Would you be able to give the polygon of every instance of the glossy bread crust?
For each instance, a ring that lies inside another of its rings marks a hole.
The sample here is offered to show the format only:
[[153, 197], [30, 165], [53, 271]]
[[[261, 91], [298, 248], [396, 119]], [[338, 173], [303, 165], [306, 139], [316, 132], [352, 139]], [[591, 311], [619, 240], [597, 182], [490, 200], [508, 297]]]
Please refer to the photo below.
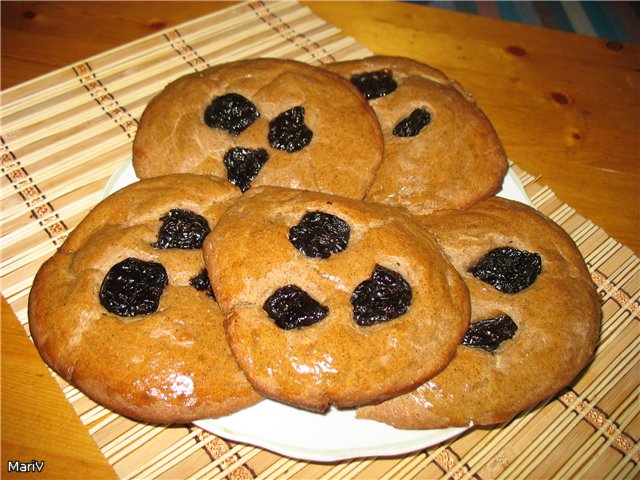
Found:
[[[366, 196], [366, 200], [401, 206], [417, 214], [425, 214], [435, 210], [465, 208], [498, 192], [508, 168], [507, 158], [501, 143], [491, 123], [469, 94], [456, 82], [437, 69], [407, 58], [384, 56], [375, 56], [357, 60], [329, 64], [324, 67], [347, 78], [366, 72], [388, 71], [397, 83], [397, 89], [387, 95], [369, 100], [380, 121], [385, 145], [383, 161]], [[424, 108], [431, 114], [430, 123], [415, 136], [399, 137], [393, 134], [394, 127], [415, 109]]]
[[[357, 417], [378, 420], [404, 429], [425, 429], [457, 426], [494, 424], [508, 420], [518, 413], [553, 395], [571, 383], [590, 360], [598, 340], [601, 314], [599, 299], [583, 259], [577, 247], [565, 231], [530, 206], [497, 197], [479, 203], [467, 211], [441, 212], [423, 217], [420, 224], [436, 236], [467, 285], [471, 297], [472, 323], [501, 314], [509, 315], [518, 327], [514, 337], [503, 342], [494, 353], [461, 345], [449, 366], [441, 373], [412, 392], [379, 404], [360, 408]], [[504, 246], [541, 254], [542, 271], [532, 285], [515, 294], [503, 294], [468, 272], [489, 250]]]
[[[178, 172], [209, 174], [227, 179], [227, 172], [223, 160], [226, 153], [233, 147], [264, 148], [270, 157], [252, 182], [252, 186], [274, 185], [318, 191], [362, 199], [382, 158], [383, 148], [382, 134], [375, 114], [353, 85], [336, 74], [294, 60], [254, 59], [223, 64], [179, 78], [170, 84], [148, 104], [140, 120], [133, 147], [133, 164], [138, 178], [144, 178]], [[205, 110], [214, 98], [231, 93], [240, 94], [253, 103], [261, 116], [236, 137], [221, 129], [208, 127], [204, 121]], [[304, 107], [304, 121], [314, 134], [310, 144], [300, 150], [291, 153], [271, 147], [268, 140], [269, 122], [285, 111], [298, 106]]]
[[[440, 371], [451, 359], [467, 327], [469, 319], [469, 299], [465, 286], [432, 237], [399, 209], [317, 193], [273, 187], [260, 187], [247, 192], [223, 216], [205, 242], [205, 261], [223, 313], [230, 347], [247, 378], [261, 394], [303, 408], [322, 412], [330, 404], [346, 407], [377, 401], [408, 391]], [[399, 273], [412, 288], [412, 301], [406, 313], [386, 322], [364, 327], [355, 324], [351, 296], [358, 285], [371, 277], [377, 264]], [[289, 240], [289, 231], [307, 212], [320, 211], [334, 215], [348, 223], [351, 231], [346, 249], [326, 259], [305, 257]], [[263, 308], [265, 301], [279, 288], [293, 283], [329, 310], [327, 317], [309, 327], [287, 330], [278, 327]]]
[[[239, 193], [225, 181], [205, 176], [181, 174], [155, 178], [135, 183], [113, 194], [95, 207], [75, 229], [57, 253], [42, 266], [35, 279], [29, 301], [30, 330], [35, 344], [44, 359], [55, 372], [99, 403], [121, 414], [146, 422], [179, 423], [229, 414], [258, 402], [261, 398], [251, 387], [237, 367], [226, 342], [220, 310], [213, 299], [190, 285], [190, 279], [199, 274], [204, 267], [201, 249], [156, 249], [150, 245], [157, 240], [162, 216], [174, 208], [188, 209], [205, 217], [211, 227]], [[166, 269], [169, 282], [161, 297], [158, 310], [154, 313], [123, 318], [106, 310], [100, 302], [99, 293], [104, 277], [112, 266], [129, 257], [161, 263]]]

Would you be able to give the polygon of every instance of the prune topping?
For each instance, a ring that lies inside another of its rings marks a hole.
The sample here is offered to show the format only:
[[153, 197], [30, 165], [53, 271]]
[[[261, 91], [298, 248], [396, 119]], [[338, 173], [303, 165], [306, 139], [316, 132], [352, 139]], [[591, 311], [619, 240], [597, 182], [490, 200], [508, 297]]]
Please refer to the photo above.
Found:
[[397, 84], [389, 70], [382, 70], [353, 75], [351, 78], [351, 83], [357, 87], [367, 100], [373, 99], [385, 96], [391, 93], [397, 89]]
[[281, 150], [291, 153], [301, 150], [312, 141], [313, 133], [304, 122], [305, 108], [300, 106], [296, 106], [282, 113], [270, 122], [269, 127], [268, 139], [272, 147]]
[[329, 309], [319, 303], [303, 290], [295, 285], [286, 285], [276, 290], [264, 303], [263, 308], [279, 328], [286, 330], [300, 328], [312, 325], [318, 322], [327, 316]]
[[399, 137], [412, 137], [418, 135], [422, 129], [430, 123], [431, 119], [430, 113], [425, 108], [419, 108], [414, 110], [408, 117], [400, 121], [394, 128], [393, 135]]
[[289, 234], [289, 240], [300, 252], [309, 257], [327, 259], [334, 253], [338, 253], [344, 251], [347, 247], [350, 235], [350, 227], [345, 221], [334, 215], [318, 211], [308, 212], [304, 215], [299, 223], [291, 228]]
[[130, 257], [121, 262], [116, 264], [107, 272], [100, 288], [99, 295], [100, 303], [110, 312], [123, 317], [129, 317], [153, 313], [158, 309], [159, 301], [164, 289], [168, 284], [168, 276], [166, 270], [160, 263], [140, 260], [140, 259]]
[[260, 115], [254, 104], [244, 97], [236, 93], [231, 93], [215, 98], [205, 111], [204, 120], [209, 127], [221, 129], [236, 137], [252, 124]]
[[412, 288], [399, 273], [377, 264], [371, 278], [360, 283], [353, 292], [351, 302], [354, 308], [354, 321], [361, 326], [368, 326], [394, 319], [406, 313], [412, 301]]
[[190, 285], [196, 289], [196, 290], [206, 292], [208, 296], [215, 300], [215, 295], [211, 286], [207, 270], [203, 269], [199, 274], [194, 277], [190, 279]]
[[512, 338], [515, 334], [518, 327], [508, 315], [501, 315], [497, 317], [471, 323], [463, 339], [462, 344], [469, 347], [480, 348], [493, 353], [499, 346], [503, 342]]
[[210, 228], [206, 219], [200, 215], [192, 211], [183, 209], [172, 209], [159, 219], [163, 222], [158, 234], [158, 240], [152, 246], [158, 249], [168, 249], [172, 248], [185, 249], [196, 249], [201, 248], [205, 238], [210, 232]]
[[237, 187], [243, 192], [249, 189], [253, 180], [269, 158], [267, 151], [261, 148], [255, 149], [240, 147], [234, 147], [226, 153], [223, 160], [224, 164], [227, 169], [227, 177], [229, 182]]
[[541, 258], [539, 254], [520, 250], [510, 247], [499, 247], [487, 253], [470, 271], [475, 277], [491, 285], [497, 290], [503, 293], [512, 294], [518, 293], [533, 284], [541, 271]]

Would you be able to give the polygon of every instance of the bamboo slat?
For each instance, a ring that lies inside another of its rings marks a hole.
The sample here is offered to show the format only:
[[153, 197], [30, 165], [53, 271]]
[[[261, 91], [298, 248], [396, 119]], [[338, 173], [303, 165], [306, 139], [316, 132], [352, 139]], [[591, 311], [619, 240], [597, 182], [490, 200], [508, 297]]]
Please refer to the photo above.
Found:
[[[633, 478], [640, 475], [639, 329], [640, 261], [629, 249], [608, 237], [604, 231], [563, 203], [541, 180], [518, 168], [517, 161], [512, 165], [535, 206], [570, 233], [586, 260], [601, 298], [603, 311], [602, 335], [593, 363], [575, 383], [556, 396], [494, 429], [474, 429], [457, 438], [424, 450], [390, 458], [360, 458], [331, 463], [318, 463], [283, 457], [257, 447], [230, 442], [194, 426], [142, 425], [113, 413], [95, 403], [54, 375], [66, 397], [120, 478], [348, 479], [357, 478], [396, 479], [452, 477], [457, 478]], [[171, 80], [221, 62], [260, 56], [291, 58], [315, 64], [358, 58], [371, 53], [295, 2], [252, 2], [238, 5], [161, 32], [4, 91], [0, 93], [2, 180], [2, 257], [0, 261], [2, 292], [26, 328], [28, 295], [35, 272], [98, 201], [111, 174], [128, 159], [138, 119], [148, 101]]]

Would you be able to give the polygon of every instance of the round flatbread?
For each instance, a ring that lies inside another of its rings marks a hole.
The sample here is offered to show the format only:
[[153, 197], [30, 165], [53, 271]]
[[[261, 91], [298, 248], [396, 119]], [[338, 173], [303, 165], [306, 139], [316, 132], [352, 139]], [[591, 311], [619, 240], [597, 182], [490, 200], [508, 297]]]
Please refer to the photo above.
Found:
[[236, 365], [226, 341], [221, 313], [210, 289], [202, 256], [202, 242], [221, 214], [241, 194], [224, 180], [204, 176], [178, 174], [137, 182], [109, 196], [94, 208], [74, 230], [56, 254], [42, 265], [35, 278], [29, 300], [29, 325], [34, 342], [47, 364], [62, 377], [99, 403], [121, 414], [146, 422], [179, 423], [229, 414], [258, 402], [261, 398], [252, 388]]
[[465, 208], [498, 192], [508, 168], [507, 158], [501, 143], [489, 120], [467, 92], [457, 83], [438, 70], [413, 60], [399, 57], [375, 56], [358, 60], [328, 64], [324, 68], [340, 74], [358, 86], [366, 97], [381, 123], [385, 146], [383, 160], [365, 199], [404, 207], [417, 214], [425, 214], [436, 210]]
[[383, 142], [380, 127], [375, 114], [353, 85], [339, 76], [320, 68], [292, 60], [252, 59], [219, 65], [181, 78], [171, 83], [148, 104], [141, 118], [133, 146], [133, 166], [139, 179], [177, 172], [209, 174], [226, 179], [242, 191], [258, 185], [275, 185], [331, 193], [359, 199], [363, 197], [382, 158]]
[[499, 423], [551, 396], [571, 383], [590, 360], [598, 339], [601, 314], [598, 296], [579, 250], [564, 230], [534, 209], [521, 203], [495, 197], [479, 203], [467, 211], [441, 212], [422, 218], [421, 224], [436, 235], [469, 289], [472, 308], [471, 325], [453, 360], [445, 370], [412, 392], [379, 404], [360, 408], [356, 416], [381, 421], [405, 429], [424, 429]]
[[433, 238], [399, 209], [324, 194], [272, 187], [259, 187], [248, 192], [225, 213], [204, 243], [205, 261], [223, 313], [229, 344], [240, 367], [256, 390], [266, 396], [302, 408], [323, 412], [330, 404], [347, 407], [384, 399], [412, 389], [444, 368], [451, 359], [467, 327], [469, 319], [469, 298], [463, 283]]

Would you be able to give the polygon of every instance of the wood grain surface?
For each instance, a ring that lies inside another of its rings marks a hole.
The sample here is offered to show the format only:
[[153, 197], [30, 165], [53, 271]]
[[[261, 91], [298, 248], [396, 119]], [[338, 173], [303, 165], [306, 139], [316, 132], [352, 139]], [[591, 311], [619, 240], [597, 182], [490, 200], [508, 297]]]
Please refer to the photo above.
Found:
[[[455, 78], [470, 92], [491, 119], [512, 161], [550, 186], [562, 201], [606, 230], [609, 236], [640, 253], [640, 75], [640, 48], [577, 35], [405, 3], [389, 2], [302, 2], [318, 15], [377, 54], [406, 56], [433, 65]], [[229, 6], [228, 2], [2, 2], [2, 90], [136, 39]], [[4, 476], [8, 459], [29, 461], [46, 457], [48, 478], [108, 478], [112, 471], [77, 418], [3, 298], [2, 311], [2, 471]], [[21, 391], [19, 398], [11, 392]]]
[[[399, 2], [307, 2], [307, 7], [376, 54], [408, 56], [442, 69], [472, 93], [492, 121], [511, 159], [533, 175], [540, 175], [562, 200], [606, 230], [610, 236], [639, 253], [640, 244], [640, 47], [531, 26]], [[231, 5], [223, 2], [2, 2], [2, 89], [6, 88], [149, 34]]]
[[511, 159], [533, 175], [540, 175], [560, 199], [605, 229], [612, 237], [640, 253], [640, 77], [640, 47], [610, 43], [603, 40], [535, 27], [424, 7], [384, 2], [371, 5], [349, 3], [309, 3], [319, 16], [336, 25], [377, 54], [408, 56], [441, 69], [458, 80], [475, 98], [493, 123]]
[[98, 478], [106, 479], [115, 478], [115, 474], [93, 440], [89, 435], [31, 343], [7, 302], [2, 298], [1, 312], [2, 322], [2, 355], [1, 374], [2, 378], [1, 411], [2, 420], [1, 463], [2, 479], [8, 472], [8, 462], [22, 462], [27, 464], [44, 461], [42, 472], [15, 473], [22, 478], [81, 479]]

